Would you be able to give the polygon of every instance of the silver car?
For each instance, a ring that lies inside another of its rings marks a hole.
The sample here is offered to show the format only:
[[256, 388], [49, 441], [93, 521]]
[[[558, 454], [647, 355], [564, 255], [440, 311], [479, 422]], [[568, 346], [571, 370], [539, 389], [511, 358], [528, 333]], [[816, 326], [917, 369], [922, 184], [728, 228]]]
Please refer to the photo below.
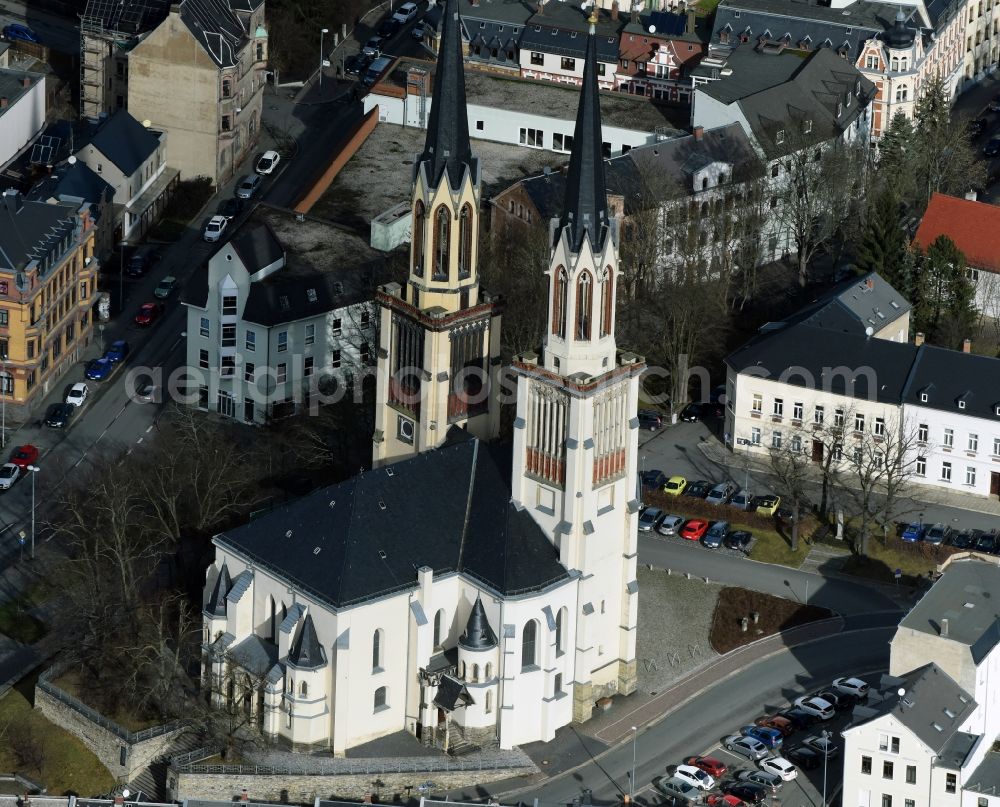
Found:
[[243, 177], [240, 181], [236, 189], [236, 198], [249, 199], [256, 193], [259, 188], [261, 181], [261, 176], [257, 174], [251, 174]]
[[745, 757], [749, 760], [756, 762], [770, 755], [768, 748], [761, 742], [752, 737], [739, 735], [730, 735], [723, 740], [722, 744], [724, 748], [732, 753], [738, 754]]
[[7, 463], [0, 466], [0, 490], [9, 490], [21, 475], [21, 470], [18, 465], [11, 463]]
[[763, 786], [773, 793], [782, 787], [783, 783], [781, 777], [773, 773], [763, 770], [748, 770], [737, 773], [737, 780]]
[[705, 499], [709, 504], [720, 505], [727, 504], [738, 490], [732, 482], [724, 482], [714, 486], [709, 492]]
[[676, 536], [685, 522], [684, 518], [680, 516], [671, 514], [664, 517], [657, 529], [660, 534], [667, 536]]

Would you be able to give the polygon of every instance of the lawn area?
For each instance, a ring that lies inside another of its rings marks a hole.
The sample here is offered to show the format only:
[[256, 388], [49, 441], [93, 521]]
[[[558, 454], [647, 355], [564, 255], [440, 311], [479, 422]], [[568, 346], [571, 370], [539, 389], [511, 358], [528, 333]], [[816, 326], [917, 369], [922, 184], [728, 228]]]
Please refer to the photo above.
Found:
[[145, 719], [133, 714], [120, 706], [112, 711], [104, 709], [91, 698], [86, 697], [86, 687], [82, 686], [78, 674], [73, 670], [67, 670], [50, 682], [57, 687], [100, 712], [107, 718], [117, 723], [128, 731], [134, 732], [143, 730], [159, 724], [161, 721], [153, 719]]
[[[757, 539], [750, 555], [751, 559], [767, 563], [783, 565], [799, 569], [808, 553], [808, 548], [800, 533], [797, 551], [793, 552], [788, 539], [773, 530], [761, 530], [757, 528], [747, 527]], [[742, 526], [732, 522], [735, 528], [742, 528]]]
[[898, 568], [902, 571], [901, 585], [913, 586], [921, 579], [926, 582], [930, 573], [934, 572], [943, 558], [938, 558], [938, 553], [943, 549], [924, 544], [911, 544], [903, 542], [894, 536], [890, 536], [884, 545], [880, 538], [872, 537], [869, 542], [869, 558], [864, 558], [852, 554], [841, 569], [842, 572], [886, 583], [895, 583], [894, 570]]
[[35, 712], [26, 694], [33, 690], [36, 676], [31, 676], [9, 692], [0, 702], [0, 727], [8, 726], [8, 736], [0, 744], [0, 770], [11, 771], [17, 770], [45, 785], [49, 794], [64, 795], [71, 792], [87, 797], [109, 791], [114, 784], [114, 778], [81, 741]]
[[[720, 653], [724, 653], [762, 638], [805, 624], [832, 616], [830, 611], [814, 606], [807, 605], [761, 593], [733, 587], [721, 589], [713, 617], [710, 639], [713, 649]], [[746, 616], [749, 620], [747, 632], [742, 631], [741, 620]], [[755, 624], [750, 616], [754, 611], [760, 616]]]

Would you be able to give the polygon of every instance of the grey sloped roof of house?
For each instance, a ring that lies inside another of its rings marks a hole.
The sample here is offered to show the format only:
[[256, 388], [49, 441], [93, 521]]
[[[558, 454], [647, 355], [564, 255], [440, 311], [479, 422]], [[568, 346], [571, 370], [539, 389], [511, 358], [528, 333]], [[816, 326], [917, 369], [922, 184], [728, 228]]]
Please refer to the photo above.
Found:
[[0, 198], [0, 271], [21, 272], [33, 260], [41, 260], [50, 253], [56, 261], [65, 251], [61, 245], [66, 242], [71, 243], [78, 224], [76, 204], [63, 202], [49, 203], [5, 195]]
[[[904, 392], [904, 402], [917, 406], [932, 408], [947, 412], [998, 421], [997, 408], [1000, 404], [1000, 359], [923, 344], [919, 350], [910, 380]], [[927, 394], [927, 402], [921, 401], [921, 394]]]
[[252, 221], [246, 226], [240, 227], [228, 242], [229, 246], [237, 253], [248, 271], [252, 274], [282, 259], [285, 255], [285, 250], [272, 228], [266, 221]]
[[229, 657], [254, 676], [263, 676], [267, 674], [278, 660], [278, 647], [273, 643], [265, 640], [255, 634], [251, 635], [232, 647], [229, 651]]
[[266, 569], [273, 575], [337, 608], [417, 587], [417, 568], [429, 565], [436, 575], [457, 571], [479, 585], [504, 595], [543, 589], [568, 578], [551, 542], [527, 511], [513, 505], [507, 478], [500, 466], [509, 448], [491, 447], [465, 435], [465, 439], [317, 491], [214, 538], [216, 544]]
[[867, 703], [853, 708], [851, 726], [860, 725], [889, 714], [905, 726], [936, 754], [940, 755], [949, 750], [949, 762], [964, 749], [966, 754], [971, 747], [968, 743], [968, 735], [956, 737], [960, 727], [976, 707], [976, 701], [945, 672], [933, 662], [898, 677], [884, 676], [877, 691], [870, 691]]
[[834, 338], [829, 329], [805, 323], [797, 323], [762, 332], [727, 357], [725, 363], [739, 373], [751, 370], [761, 377], [775, 379], [784, 376], [788, 384], [822, 389], [832, 394], [898, 404], [918, 349], [913, 345], [851, 333], [840, 333]]
[[285, 617], [282, 621], [279, 627], [279, 632], [284, 633], [289, 633], [294, 629], [300, 618], [305, 611], [305, 607], [300, 603], [294, 603], [288, 610]]
[[[900, 622], [900, 626], [934, 636], [940, 636], [942, 619], [948, 619], [948, 640], [968, 646], [977, 666], [1000, 641], [1000, 568], [994, 564], [977, 560], [967, 560], [951, 564], [931, 588]], [[965, 355], [954, 351], [950, 354], [956, 358]], [[951, 368], [958, 377], [964, 371]]]
[[[585, 59], [587, 46], [586, 17], [581, 15], [582, 26], [571, 28], [560, 27], [547, 19], [545, 15], [537, 15], [521, 30], [520, 49], [543, 52], [571, 58]], [[600, 26], [595, 36], [596, 61], [604, 63], [617, 63], [619, 46], [619, 38], [615, 30]], [[557, 5], [549, 2], [548, 6]]]
[[490, 624], [480, 597], [477, 595], [464, 632], [459, 639], [459, 644], [471, 650], [482, 650], [496, 647], [498, 643], [497, 637]]
[[294, 666], [301, 669], [315, 669], [325, 666], [327, 661], [325, 652], [319, 641], [311, 615], [307, 614], [300, 627], [296, 638], [290, 650], [287, 661]]
[[474, 702], [472, 697], [464, 683], [448, 675], [443, 675], [438, 686], [433, 703], [450, 712]]
[[160, 141], [158, 135], [145, 127], [125, 110], [121, 108], [100, 126], [90, 139], [89, 144], [98, 150], [127, 176], [134, 174], [156, 150]]
[[249, 589], [253, 579], [253, 573], [249, 568], [239, 573], [233, 581], [226, 598], [228, 602], [238, 603]]
[[247, 38], [242, 22], [226, 0], [183, 0], [180, 6], [180, 17], [191, 33], [214, 62], [220, 67], [232, 67], [237, 64], [240, 50], [243, 46]]
[[831, 330], [862, 334], [870, 327], [877, 331], [909, 312], [912, 306], [901, 294], [877, 273], [873, 272], [861, 277], [853, 277], [841, 283], [786, 321], [791, 322], [801, 322]]
[[964, 789], [981, 794], [994, 795], [1000, 795], [1000, 751], [989, 751], [975, 770], [963, 783]]
[[110, 201], [114, 194], [114, 188], [82, 161], [71, 163], [65, 162], [57, 166], [49, 176], [43, 178], [34, 184], [26, 195], [27, 199], [38, 201], [70, 197], [77, 198], [96, 205], [105, 200]]

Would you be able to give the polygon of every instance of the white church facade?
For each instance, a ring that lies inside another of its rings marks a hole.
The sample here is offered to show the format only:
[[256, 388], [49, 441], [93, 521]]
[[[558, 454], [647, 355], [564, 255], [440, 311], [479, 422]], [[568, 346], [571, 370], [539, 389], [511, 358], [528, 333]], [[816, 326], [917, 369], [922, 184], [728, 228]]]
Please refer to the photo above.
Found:
[[403, 729], [426, 743], [452, 749], [459, 743], [507, 747], [551, 739], [559, 727], [589, 718], [598, 699], [635, 690], [638, 381], [644, 361], [615, 347], [614, 328], [619, 228], [607, 210], [594, 33], [591, 28], [563, 215], [552, 222], [548, 325], [539, 354], [516, 356], [517, 404], [513, 445], [497, 443], [500, 305], [479, 287], [477, 260], [481, 172], [469, 145], [457, 1], [447, 0], [426, 147], [414, 164], [412, 257], [407, 282], [379, 288], [381, 314], [373, 469], [294, 501], [214, 538], [216, 557], [206, 573], [203, 684], [217, 703], [237, 704], [255, 716], [264, 736], [301, 748], [328, 747], [335, 753]]

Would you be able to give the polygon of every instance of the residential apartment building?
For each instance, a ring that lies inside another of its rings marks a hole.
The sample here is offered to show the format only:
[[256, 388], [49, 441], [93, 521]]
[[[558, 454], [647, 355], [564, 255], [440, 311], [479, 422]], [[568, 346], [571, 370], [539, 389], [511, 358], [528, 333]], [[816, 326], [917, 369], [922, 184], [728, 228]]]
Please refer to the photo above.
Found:
[[178, 169], [167, 166], [166, 157], [167, 149], [166, 134], [139, 123], [128, 111], [122, 109], [102, 121], [87, 143], [76, 152], [76, 158], [109, 184], [113, 189], [114, 218], [103, 225], [112, 227], [115, 241], [141, 238], [158, 217], [179, 177]]
[[263, 0], [186, 0], [171, 7], [167, 18], [129, 51], [128, 110], [139, 121], [149, 120], [153, 129], [167, 132], [167, 163], [179, 169], [183, 177], [208, 176], [216, 185], [232, 177], [258, 142], [267, 57], [267, 39]]
[[45, 396], [51, 387], [80, 357], [81, 350], [89, 343], [95, 316], [99, 267], [94, 254], [95, 229], [89, 206], [75, 203], [26, 201], [16, 190], [7, 190], [0, 201], [0, 374], [0, 395], [4, 395], [8, 417], [25, 418], [37, 400]]
[[353, 382], [364, 380], [364, 370], [374, 364], [378, 314], [372, 301], [375, 286], [381, 281], [381, 262], [362, 239], [325, 225], [299, 225], [290, 214], [258, 212], [247, 221], [199, 268], [186, 288], [183, 303], [187, 308], [187, 364], [197, 379], [198, 396], [190, 402], [201, 408], [247, 423], [266, 424], [270, 419], [290, 415], [320, 395], [333, 395]]
[[680, 104], [689, 104], [691, 95], [690, 70], [699, 63], [707, 51], [707, 40], [710, 34], [705, 25], [706, 19], [698, 16], [693, 8], [683, 13], [664, 11], [652, 12], [641, 18], [637, 12], [621, 32], [619, 48], [619, 63], [615, 73], [614, 88], [622, 92]]
[[[583, 10], [574, 4], [555, 2], [545, 3], [540, 12], [532, 16], [521, 31], [519, 56], [522, 78], [543, 80], [579, 86], [582, 82], [586, 48], [589, 7]], [[619, 31], [623, 23], [614, 18], [600, 19], [596, 27], [597, 65], [598, 86], [602, 89], [614, 88], [619, 49]]]
[[46, 121], [45, 77], [41, 74], [5, 68], [0, 68], [0, 168], [4, 167], [28, 146], [41, 133]]

